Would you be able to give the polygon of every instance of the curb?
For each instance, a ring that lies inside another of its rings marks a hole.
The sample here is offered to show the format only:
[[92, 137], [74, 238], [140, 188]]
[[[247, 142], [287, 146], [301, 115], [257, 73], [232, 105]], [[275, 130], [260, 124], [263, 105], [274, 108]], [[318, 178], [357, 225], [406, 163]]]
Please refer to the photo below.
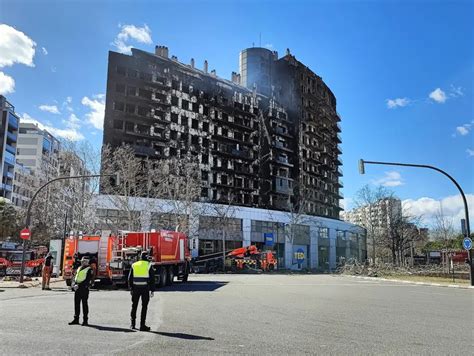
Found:
[[[8, 283], [11, 281], [4, 282], [0, 282], [0, 288], [8, 289], [19, 288], [25, 289], [39, 286], [43, 282], [40, 280], [36, 281], [33, 281], [25, 282], [22, 284], [18, 283], [20, 282], [13, 281], [11, 282], [16, 284], [8, 286], [10, 285], [3, 286], [2, 283]], [[55, 280], [50, 280], [50, 284], [55, 283], [62, 282], [65, 280], [61, 279], [57, 279]]]
[[428, 286], [445, 287], [451, 288], [466, 289], [474, 289], [474, 286], [467, 286], [452, 284], [433, 283], [425, 282], [419, 282], [404, 280], [396, 279], [392, 279], [376, 277], [361, 276], [347, 275], [343, 275], [341, 276], [360, 279], [379, 281], [381, 281], [396, 282], [405, 284], [422, 285]]

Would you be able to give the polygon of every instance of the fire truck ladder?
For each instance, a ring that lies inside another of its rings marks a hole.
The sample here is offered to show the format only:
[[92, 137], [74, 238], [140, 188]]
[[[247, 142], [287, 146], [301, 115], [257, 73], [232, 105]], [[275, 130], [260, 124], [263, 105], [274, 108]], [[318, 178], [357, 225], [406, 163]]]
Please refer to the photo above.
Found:
[[106, 272], [107, 268], [107, 264], [108, 246], [109, 235], [108, 232], [103, 232], [101, 235], [99, 246], [98, 257], [98, 271], [99, 273], [104, 272]]

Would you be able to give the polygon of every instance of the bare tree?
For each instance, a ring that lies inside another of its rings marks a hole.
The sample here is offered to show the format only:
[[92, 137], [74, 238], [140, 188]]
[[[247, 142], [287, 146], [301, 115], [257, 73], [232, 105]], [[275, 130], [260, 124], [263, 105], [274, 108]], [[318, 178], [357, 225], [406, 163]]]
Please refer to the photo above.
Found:
[[[450, 241], [456, 237], [456, 233], [452, 217], [447, 217], [444, 213], [441, 201], [439, 208], [434, 217], [434, 221], [433, 225], [432, 234], [435, 240], [443, 242], [445, 251], [447, 251], [450, 245]], [[443, 264], [445, 268], [449, 268], [448, 254], [446, 252], [443, 256]]]
[[349, 212], [349, 214], [356, 214], [350, 220], [359, 224], [367, 230], [367, 240], [371, 242], [371, 252], [372, 263], [375, 263], [377, 256], [378, 258], [377, 248], [382, 243], [383, 237], [387, 232], [387, 227], [392, 217], [392, 212], [383, 208], [386, 202], [393, 198], [393, 192], [382, 186], [378, 186], [373, 188], [369, 185], [365, 185], [356, 193], [355, 204], [355, 208], [353, 212]]

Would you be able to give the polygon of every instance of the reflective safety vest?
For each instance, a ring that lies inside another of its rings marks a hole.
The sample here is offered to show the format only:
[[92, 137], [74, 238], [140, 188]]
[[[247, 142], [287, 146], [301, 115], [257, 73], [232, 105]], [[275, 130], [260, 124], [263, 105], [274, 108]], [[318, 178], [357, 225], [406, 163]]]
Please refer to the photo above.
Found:
[[147, 261], [141, 260], [132, 264], [133, 276], [133, 284], [137, 286], [144, 286], [148, 285], [149, 273], [149, 269], [151, 268], [152, 264]]
[[84, 267], [86, 268], [79, 267], [77, 271], [75, 276], [75, 280], [76, 284], [78, 284], [83, 282], [86, 280], [87, 274], [90, 269], [90, 267]]

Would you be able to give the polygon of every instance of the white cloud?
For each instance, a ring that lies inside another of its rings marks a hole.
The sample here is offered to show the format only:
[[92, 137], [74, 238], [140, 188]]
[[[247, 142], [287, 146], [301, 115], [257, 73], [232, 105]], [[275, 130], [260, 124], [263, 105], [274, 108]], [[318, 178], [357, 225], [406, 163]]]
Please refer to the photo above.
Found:
[[451, 85], [451, 91], [449, 95], [452, 97], [455, 97], [464, 96], [463, 88], [461, 87], [456, 87], [453, 85]]
[[36, 43], [22, 32], [17, 30], [14, 28], [5, 24], [0, 24], [0, 67], [11, 66], [16, 63], [23, 64], [34, 68], [33, 58], [35, 54], [35, 49]]
[[53, 66], [51, 68], [51, 72], [56, 73], [57, 72], [57, 68]]
[[437, 88], [429, 94], [429, 98], [430, 98], [436, 102], [439, 103], [444, 103], [447, 99], [447, 97], [445, 93], [441, 88]]
[[68, 96], [62, 104], [62, 108], [68, 110], [69, 112], [73, 112], [74, 110], [71, 105], [72, 101], [72, 97], [70, 96]]
[[81, 103], [85, 106], [89, 107], [91, 110], [86, 116], [89, 123], [97, 129], [103, 130], [103, 124], [105, 112], [105, 99], [103, 94], [93, 96], [93, 100], [87, 97], [83, 97]]
[[406, 98], [398, 98], [394, 99], [386, 99], [387, 105], [387, 106], [389, 109], [393, 109], [399, 107], [403, 107], [407, 106], [410, 102], [410, 99]]
[[39, 108], [42, 111], [49, 112], [55, 114], [60, 114], [60, 113], [56, 105], [40, 105]]
[[404, 183], [400, 173], [396, 171], [388, 171], [390, 172], [385, 172], [385, 176], [380, 179], [373, 181], [372, 183], [376, 185], [381, 185], [387, 187], [394, 187], [403, 185]]
[[0, 94], [7, 95], [5, 94], [13, 93], [15, 88], [15, 82], [13, 78], [9, 76], [2, 72], [0, 72]]
[[473, 157], [474, 155], [474, 150], [470, 149], [467, 149], [466, 152], [467, 152], [469, 157]]
[[44, 47], [42, 47], [42, 51], [44, 55], [48, 55], [48, 52], [46, 48]]
[[273, 50], [273, 44], [269, 43], [268, 43], [264, 45], [264, 47], [271, 50], [272, 48]]
[[[410, 215], [419, 216], [423, 216], [423, 222], [428, 225], [433, 225], [435, 215], [439, 212], [440, 206], [442, 206], [444, 216], [453, 219], [454, 226], [456, 229], [460, 229], [460, 220], [465, 218], [464, 205], [460, 195], [455, 195], [453, 196], [449, 196], [439, 200], [428, 197], [423, 197], [416, 200], [410, 199], [404, 200], [402, 203], [405, 210], [405, 207]], [[474, 206], [474, 194], [466, 194], [467, 203], [470, 207]], [[469, 217], [472, 222], [474, 219], [474, 212], [471, 208]]]
[[120, 33], [117, 36], [112, 44], [112, 45], [116, 47], [120, 53], [124, 53], [127, 54], [131, 53], [132, 46], [127, 44], [128, 41], [133, 40], [139, 43], [150, 44], [152, 43], [151, 34], [151, 30], [146, 24], [142, 27], [137, 27], [133, 25], [125, 25], [119, 26], [121, 29]]
[[463, 136], [468, 134], [470, 129], [470, 125], [462, 125], [464, 126], [460, 126], [456, 127], [456, 131], [461, 135], [463, 135]]
[[78, 128], [69, 127], [65, 129], [61, 129], [53, 127], [50, 125], [46, 125], [28, 115], [29, 114], [25, 113], [20, 117], [20, 122], [25, 123], [32, 123], [38, 126], [40, 129], [45, 130], [52, 134], [54, 136], [59, 138], [63, 138], [74, 141], [79, 141], [84, 139], [84, 136], [76, 129]]

